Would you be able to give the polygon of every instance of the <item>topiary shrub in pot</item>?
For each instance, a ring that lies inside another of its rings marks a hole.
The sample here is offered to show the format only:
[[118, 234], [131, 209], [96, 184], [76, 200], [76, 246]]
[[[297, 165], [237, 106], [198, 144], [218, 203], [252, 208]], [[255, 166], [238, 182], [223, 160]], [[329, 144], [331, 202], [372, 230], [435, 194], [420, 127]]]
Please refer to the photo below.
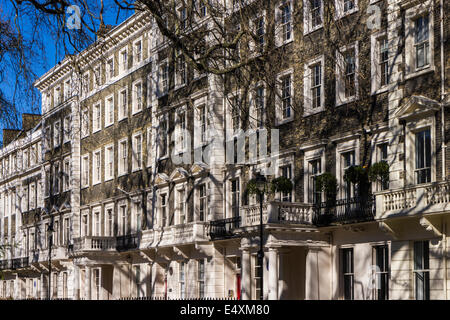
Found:
[[330, 173], [325, 173], [316, 177], [316, 192], [324, 192], [326, 198], [326, 202], [325, 211], [323, 214], [320, 211], [320, 204], [316, 204], [319, 206], [316, 210], [317, 214], [316, 218], [317, 222], [316, 223], [320, 225], [328, 225], [333, 221], [334, 211], [336, 204], [337, 190], [338, 186], [336, 177]]

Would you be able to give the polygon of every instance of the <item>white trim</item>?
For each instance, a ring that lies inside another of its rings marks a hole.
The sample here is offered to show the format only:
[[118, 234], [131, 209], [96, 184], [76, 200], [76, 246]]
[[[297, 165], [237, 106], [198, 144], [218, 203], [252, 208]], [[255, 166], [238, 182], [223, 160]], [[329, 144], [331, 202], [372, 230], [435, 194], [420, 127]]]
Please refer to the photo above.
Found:
[[[137, 132], [132, 135], [132, 172], [135, 172], [141, 170], [143, 166], [143, 136], [141, 131]], [[137, 146], [135, 142], [137, 137], [141, 138], [140, 139], [141, 150], [140, 151], [140, 156], [139, 163], [140, 161], [140, 166], [138, 166], [137, 150]]]
[[[324, 73], [325, 65], [325, 59], [323, 54], [322, 56], [318, 57], [307, 62], [304, 67], [304, 73], [303, 77], [304, 87], [304, 116], [307, 116], [324, 111], [325, 109], [325, 71]], [[320, 99], [321, 106], [313, 109], [312, 105], [313, 105], [311, 93], [312, 79], [312, 72], [311, 74], [312, 67], [317, 65], [320, 64], [321, 68], [321, 81], [320, 90], [321, 94]]]
[[[293, 109], [294, 101], [294, 68], [289, 69], [284, 71], [278, 74], [276, 79], [276, 88], [277, 92], [275, 97], [276, 113], [275, 126], [279, 126], [294, 120], [294, 107]], [[282, 114], [283, 110], [282, 111], [281, 92], [281, 82], [280, 84], [282, 78], [287, 77], [285, 76], [290, 76], [290, 90], [291, 108], [289, 117], [284, 118]]]
[[[128, 138], [126, 137], [124, 138], [119, 140], [118, 143], [118, 177], [128, 174], [128, 148], [129, 150], [128, 143]], [[125, 168], [122, 167], [123, 163], [122, 162], [123, 156], [122, 145], [124, 141], [126, 144], [126, 161]]]
[[324, 5], [324, 0], [320, 0], [320, 8], [321, 24], [318, 25], [314, 27], [312, 27], [312, 23], [311, 4], [311, 0], [303, 0], [303, 34], [306, 35], [322, 28], [323, 28]]
[[[104, 148], [104, 182], [109, 181], [114, 179], [115, 177], [115, 156], [114, 143], [107, 145]], [[108, 166], [110, 160], [112, 163], [112, 175], [109, 174], [109, 170]], [[112, 159], [109, 158], [108, 148], [109, 149], [112, 148]]]
[[[358, 41], [343, 47], [336, 51], [336, 106], [338, 106], [352, 102], [357, 100], [359, 96], [359, 45]], [[349, 97], [345, 97], [345, 80], [343, 76], [345, 69], [345, 56], [340, 52], [345, 53], [346, 51], [354, 49], [355, 57], [355, 95]]]
[[[104, 108], [105, 128], [106, 128], [114, 124], [115, 120], [115, 109], [116, 111], [115, 102], [115, 98], [114, 94], [112, 94], [105, 97], [104, 105], [105, 107]], [[110, 110], [111, 111], [109, 107], [110, 107], [109, 102], [111, 98], [112, 100], [112, 105], [113, 111], [112, 109], [112, 114], [113, 118], [111, 123], [111, 121], [109, 121]]]
[[[92, 185], [96, 185], [101, 183], [102, 181], [102, 154], [101, 149], [97, 149], [92, 152]], [[96, 159], [99, 163], [99, 167], [98, 165], [99, 173], [98, 171], [99, 176], [97, 179], [96, 174], [96, 167], [97, 169], [96, 163]], [[97, 154], [99, 158], [98, 160], [97, 158]]]

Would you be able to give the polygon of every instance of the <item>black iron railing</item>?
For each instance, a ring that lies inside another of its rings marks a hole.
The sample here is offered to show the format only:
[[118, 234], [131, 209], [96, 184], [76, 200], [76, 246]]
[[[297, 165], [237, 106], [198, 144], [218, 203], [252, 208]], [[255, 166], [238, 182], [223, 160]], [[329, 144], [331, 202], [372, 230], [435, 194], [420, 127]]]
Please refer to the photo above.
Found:
[[25, 258], [16, 258], [11, 260], [11, 269], [17, 269], [24, 268], [29, 266], [29, 258], [27, 257], [23, 257]]
[[318, 226], [325, 226], [332, 223], [343, 224], [370, 221], [374, 219], [376, 211], [375, 206], [375, 198], [373, 195], [368, 197], [356, 197], [348, 199], [344, 199], [340, 200], [323, 202], [314, 206], [314, 210], [313, 223]]
[[25, 258], [17, 258], [6, 260], [0, 260], [0, 270], [15, 269], [25, 268], [29, 266], [29, 258], [27, 257], [23, 257]]
[[124, 251], [136, 249], [139, 247], [139, 234], [132, 234], [130, 235], [118, 236], [116, 239], [116, 249], [119, 251]]
[[9, 260], [0, 260], [0, 270], [2, 270], [9, 269], [10, 267], [10, 265]]
[[214, 221], [210, 221], [209, 228], [209, 235], [211, 240], [224, 239], [231, 238], [235, 236], [232, 230], [239, 228], [241, 223], [241, 216], [236, 217]]

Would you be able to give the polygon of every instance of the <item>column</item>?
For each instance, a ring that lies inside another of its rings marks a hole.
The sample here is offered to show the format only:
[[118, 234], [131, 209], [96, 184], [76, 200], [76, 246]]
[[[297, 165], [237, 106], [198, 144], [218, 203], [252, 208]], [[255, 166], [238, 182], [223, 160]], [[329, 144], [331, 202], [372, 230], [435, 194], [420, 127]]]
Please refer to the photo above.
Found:
[[92, 277], [91, 272], [91, 268], [90, 266], [86, 266], [85, 269], [85, 284], [86, 282], [85, 288], [86, 292], [85, 295], [87, 300], [91, 300], [92, 298], [91, 293], [92, 289], [91, 280]]
[[153, 262], [151, 262], [147, 264], [147, 268], [146, 279], [145, 284], [146, 282], [145, 291], [146, 289], [145, 294], [147, 297], [151, 297], [152, 295], [152, 270]]
[[45, 299], [46, 295], [45, 284], [44, 286], [45, 282], [45, 278], [43, 272], [44, 271], [41, 271], [40, 282], [40, 299], [43, 300]]
[[251, 298], [251, 268], [250, 253], [249, 248], [243, 248], [242, 251], [242, 257], [241, 266], [242, 270], [241, 281], [241, 291], [242, 299], [245, 300], [250, 300]]
[[78, 265], [74, 265], [73, 272], [73, 282], [72, 295], [74, 300], [79, 300], [80, 298], [80, 269]]
[[279, 278], [278, 257], [278, 248], [272, 247], [270, 247], [268, 253], [269, 267], [268, 288], [269, 290], [268, 294], [269, 300], [278, 300], [278, 282]]
[[305, 300], [319, 300], [319, 286], [318, 263], [318, 248], [308, 248], [306, 256], [305, 277]]

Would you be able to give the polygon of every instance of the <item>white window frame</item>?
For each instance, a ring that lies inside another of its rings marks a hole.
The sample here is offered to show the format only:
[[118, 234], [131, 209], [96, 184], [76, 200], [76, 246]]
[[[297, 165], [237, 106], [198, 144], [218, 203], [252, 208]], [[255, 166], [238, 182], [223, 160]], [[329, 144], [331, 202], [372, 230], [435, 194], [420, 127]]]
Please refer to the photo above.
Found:
[[[102, 181], [102, 154], [101, 149], [98, 149], [93, 151], [92, 156], [92, 184], [95, 185], [100, 184]], [[97, 168], [98, 170], [98, 177], [97, 174]]]
[[[194, 149], [196, 149], [205, 145], [206, 145], [209, 139], [208, 132], [208, 103], [207, 98], [208, 97], [204, 96], [195, 100], [194, 101]], [[203, 133], [203, 127], [202, 119], [201, 108], [203, 108], [205, 116], [205, 121], [204, 126], [205, 130]]]
[[[176, 186], [175, 199], [176, 222], [174, 223], [179, 225], [188, 223], [187, 222], [187, 205], [186, 184], [182, 183]], [[181, 191], [183, 194], [183, 199], [180, 199], [180, 195]], [[181, 220], [182, 215], [184, 217], [184, 221]], [[180, 207], [181, 203], [183, 205], [181, 209]]]
[[[166, 151], [163, 155], [160, 148], [158, 146], [158, 156], [159, 160], [167, 158], [169, 155], [170, 150], [169, 127], [169, 119], [168, 114], [166, 114], [159, 117], [159, 126], [158, 130], [161, 130], [161, 123], [164, 121], [166, 124], [165, 133], [164, 133], [160, 131], [157, 136], [160, 137], [160, 144], [162, 143], [162, 139], [165, 139], [166, 143]], [[162, 136], [165, 135], [164, 137]]]
[[[134, 115], [138, 113], [143, 111], [144, 106], [143, 91], [143, 81], [141, 79], [134, 81], [132, 84], [132, 115]], [[139, 104], [138, 103], [138, 97], [136, 87], [138, 85], [140, 85], [140, 93], [141, 91], [140, 98], [140, 108], [138, 108]]]
[[[250, 112], [251, 116], [251, 120], [255, 128], [263, 128], [266, 121], [267, 113], [267, 89], [265, 85], [262, 81], [259, 81], [253, 86], [250, 94], [251, 104], [250, 103], [251, 110]], [[258, 109], [260, 109], [258, 103], [257, 105], [258, 99], [258, 97], [256, 91], [260, 88], [262, 88], [263, 94], [263, 108], [262, 110], [261, 119], [258, 118]]]
[[326, 171], [325, 168], [326, 164], [325, 147], [320, 147], [311, 150], [305, 151], [303, 164], [304, 172], [304, 203], [311, 203], [309, 200], [312, 195], [315, 191], [311, 188], [310, 184], [312, 173], [310, 170], [310, 162], [317, 160], [320, 160], [321, 170], [321, 175]]
[[83, 109], [81, 113], [81, 138], [84, 138], [89, 136], [90, 135], [89, 120], [90, 113], [88, 108], [87, 107]]
[[[159, 80], [160, 78], [159, 84], [159, 88], [158, 92], [160, 97], [168, 93], [170, 84], [170, 70], [169, 66], [168, 59], [164, 59], [166, 60], [161, 61], [159, 65], [159, 73], [160, 75]], [[164, 82], [165, 68], [167, 68], [167, 77], [166, 82], [167, 82], [166, 86], [164, 86]]]
[[[123, 200], [118, 203], [118, 230], [118, 235], [123, 236], [128, 234], [128, 204], [126, 200]], [[125, 216], [123, 217], [122, 213], [122, 208], [125, 208]]]
[[[138, 65], [142, 63], [144, 61], [143, 56], [143, 51], [144, 53], [143, 46], [143, 40], [142, 36], [133, 41], [133, 65]], [[140, 44], [140, 51], [139, 56], [140, 54], [140, 59], [137, 61], [136, 57], [138, 53], [136, 49], [136, 46], [139, 42]]]
[[72, 92], [71, 79], [66, 79], [68, 80], [64, 81], [64, 100], [68, 100], [72, 96]]
[[81, 96], [84, 98], [86, 98], [89, 94], [91, 90], [90, 89], [90, 77], [89, 70], [82, 75], [81, 84], [82, 92]]
[[92, 236], [97, 237], [102, 236], [101, 224], [102, 220], [101, 212], [101, 206], [97, 206], [92, 209], [92, 232]]
[[359, 0], [353, 0], [354, 4], [354, 8], [346, 12], [344, 12], [344, 1], [346, 0], [335, 0], [335, 20], [337, 20], [349, 15], [350, 15], [358, 11], [359, 10], [358, 1]]
[[131, 226], [132, 230], [131, 230], [133, 234], [138, 233], [136, 232], [142, 231], [142, 224], [143, 210], [142, 206], [141, 197], [133, 197], [131, 201], [131, 206], [132, 212], [131, 217], [132, 221]]
[[303, 21], [304, 21], [303, 30], [304, 35], [306, 35], [322, 28], [323, 28], [323, 21], [324, 13], [323, 15], [324, 9], [324, 0], [319, 0], [321, 4], [320, 7], [320, 11], [321, 23], [318, 25], [313, 27], [312, 24], [312, 15], [311, 0], [303, 0], [303, 16], [304, 14]]
[[[141, 170], [143, 166], [143, 138], [142, 131], [141, 133], [140, 131], [132, 135], [132, 151], [133, 149], [132, 156], [132, 170], [133, 172]], [[140, 159], [137, 157], [138, 155], [136, 140], [139, 136], [140, 140]]]
[[[276, 23], [275, 24], [275, 44], [277, 47], [288, 44], [288, 43], [293, 42], [294, 36], [294, 4], [293, 0], [281, 0], [276, 3], [275, 14]], [[283, 27], [282, 24], [282, 12], [281, 7], [285, 5], [290, 5], [290, 39], [284, 39]]]
[[61, 89], [61, 85], [59, 85], [54, 88], [54, 97], [53, 95], [54, 101], [54, 107], [56, 107], [60, 104], [62, 103], [62, 96]]
[[[355, 101], [359, 98], [359, 44], [357, 40], [356, 42], [351, 44], [347, 46], [342, 47], [336, 51], [336, 106], [338, 106], [349, 103]], [[354, 50], [355, 56], [355, 95], [349, 97], [345, 97], [345, 56], [342, 54], [350, 50]]]
[[436, 162], [436, 121], [434, 115], [426, 118], [414, 121], [408, 121], [406, 127], [406, 155], [405, 159], [406, 163], [406, 185], [416, 185], [416, 179], [415, 175], [416, 165], [416, 144], [415, 146], [416, 133], [428, 129], [430, 130], [431, 148], [431, 182], [437, 181]]
[[63, 138], [63, 143], [66, 143], [71, 141], [72, 126], [71, 115], [69, 115], [64, 118]]
[[[128, 46], [126, 46], [120, 50], [119, 53], [119, 75], [123, 75], [128, 69], [129, 60], [128, 51]], [[125, 52], [126, 61], [124, 61], [124, 54]]]
[[[128, 174], [128, 138], [124, 138], [124, 139], [119, 140], [118, 145], [118, 176], [122, 176]], [[122, 146], [125, 141], [126, 147], [126, 152], [127, 154], [125, 155], [126, 161], [125, 167], [123, 167], [123, 163], [122, 161], [124, 158]]]
[[[89, 157], [90, 159], [90, 155], [89, 153], [87, 154], [82, 155], [81, 160], [81, 188], [85, 188], [89, 187], [89, 180], [90, 167], [89, 169], [90, 164]], [[85, 166], [85, 165], [87, 164], [88, 165], [87, 172]], [[85, 173], [87, 173], [87, 177], [86, 175]]]
[[[282, 125], [286, 123], [290, 122], [294, 120], [294, 107], [293, 109], [294, 101], [294, 72], [293, 68], [288, 69], [282, 72], [277, 75], [276, 87], [277, 93], [275, 98], [276, 102], [276, 126]], [[291, 107], [290, 116], [285, 118], [283, 115], [282, 105], [282, 101], [281, 82], [283, 78], [289, 76], [290, 78], [290, 89]]]
[[[105, 123], [105, 128], [106, 128], [114, 124], [115, 120], [115, 103], [114, 94], [112, 94], [108, 96], [105, 98], [104, 106], [105, 105], [104, 111]], [[109, 101], [112, 100], [112, 121], [110, 121], [110, 118], [111, 108]]]
[[[113, 80], [115, 77], [115, 59], [114, 55], [111, 55], [106, 61], [106, 65], [105, 69], [106, 69], [105, 77], [107, 82]], [[112, 71], [111, 68], [111, 67], [109, 63], [112, 59]], [[111, 76], [111, 70], [112, 72], [113, 76]]]
[[[106, 204], [104, 208], [104, 235], [108, 237], [113, 237], [114, 235], [114, 226], [115, 218], [114, 203], [108, 203], [110, 204]], [[111, 224], [109, 224], [110, 221], [108, 215], [108, 211], [111, 210], [112, 217]]]
[[[186, 105], [177, 109], [176, 114], [175, 112], [176, 124], [176, 132], [175, 136], [176, 138], [175, 145], [176, 153], [182, 153], [186, 152], [188, 143], [186, 135], [187, 125], [187, 107]], [[184, 130], [181, 126], [180, 118], [182, 113], [184, 120]]]
[[[186, 60], [182, 52], [178, 52], [176, 56], [175, 65], [175, 85], [176, 89], [178, 89], [186, 85], [187, 81], [188, 73]], [[179, 61], [180, 57], [183, 57], [183, 62], [184, 78], [184, 82], [183, 83], [181, 75], [180, 70], [181, 70]]]
[[[118, 121], [128, 118], [128, 107], [129, 103], [128, 92], [128, 86], [125, 86], [120, 89], [118, 93], [118, 103], [119, 107], [118, 114]], [[124, 105], [122, 97], [124, 96], [122, 95], [125, 90], [126, 96], [126, 98], [125, 105]]]
[[101, 102], [98, 102], [94, 104], [92, 110], [92, 133], [94, 133], [99, 132], [102, 128], [102, 113]]
[[[115, 176], [115, 169], [114, 164], [115, 166], [114, 148], [114, 144], [110, 144], [104, 147], [104, 164], [105, 162], [104, 169], [104, 178], [105, 182], [108, 181], [113, 180]], [[109, 172], [109, 166], [110, 162], [112, 166], [112, 176]], [[109, 152], [108, 152], [111, 148], [112, 150], [112, 157], [110, 160]]]
[[[304, 83], [304, 116], [307, 116], [321, 112], [325, 111], [325, 71], [324, 73], [325, 65], [325, 59], [323, 55], [307, 62], [304, 67], [304, 77], [303, 75]], [[320, 98], [321, 107], [313, 108], [312, 85], [312, 68], [320, 63], [321, 69], [321, 82], [320, 89], [321, 93]]]
[[342, 157], [345, 153], [354, 151], [355, 156], [354, 161], [354, 165], [358, 165], [360, 162], [360, 144], [359, 138], [343, 142], [337, 144], [336, 151], [336, 176], [338, 183], [338, 199], [346, 199], [345, 186], [346, 182], [344, 180], [344, 175], [345, 171], [342, 165]]
[[[391, 69], [391, 56], [392, 54], [390, 46], [390, 42], [387, 37], [387, 31], [382, 31], [371, 35], [371, 90], [372, 94], [378, 94], [386, 91], [390, 88], [392, 70]], [[380, 50], [380, 41], [384, 39], [388, 41], [388, 76], [388, 83], [384, 85], [381, 84], [381, 72], [382, 72], [380, 64], [381, 63]]]
[[58, 120], [54, 122], [53, 127], [53, 147], [55, 148], [60, 146], [61, 144], [61, 122], [62, 121]]
[[[426, 0], [425, 1], [413, 7], [406, 9], [405, 14], [405, 80], [430, 72], [435, 72], [434, 49], [434, 1]], [[428, 28], [429, 36], [429, 46], [428, 50], [429, 64], [420, 68], [416, 67], [415, 31], [415, 21], [420, 17], [424, 16], [428, 14], [429, 20], [429, 24]]]

